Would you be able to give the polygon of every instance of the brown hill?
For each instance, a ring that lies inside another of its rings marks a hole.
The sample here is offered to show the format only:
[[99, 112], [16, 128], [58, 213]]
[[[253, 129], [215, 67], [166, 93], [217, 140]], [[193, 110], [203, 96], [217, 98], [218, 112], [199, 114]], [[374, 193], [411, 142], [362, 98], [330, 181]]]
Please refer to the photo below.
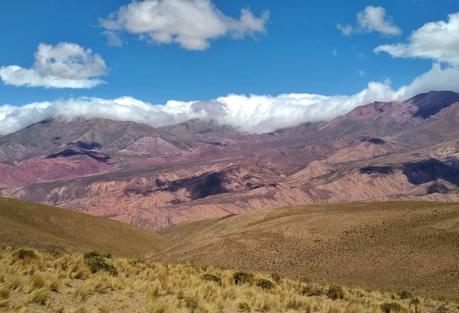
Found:
[[95, 250], [112, 253], [119, 256], [125, 256], [138, 257], [162, 250], [169, 245], [168, 240], [162, 238], [157, 234], [118, 222], [57, 208], [27, 202], [19, 200], [0, 198], [0, 244], [12, 245], [20, 247], [24, 246], [44, 249], [76, 251], [84, 251]]
[[315, 282], [336, 283], [346, 286], [369, 287], [393, 292], [407, 290], [417, 295], [432, 297], [444, 297], [458, 300], [457, 278], [459, 274], [459, 203], [418, 202], [394, 202], [315, 205], [258, 211], [217, 219], [180, 224], [164, 230], [157, 234], [117, 222], [51, 207], [16, 200], [0, 198], [0, 245], [26, 246], [55, 251], [87, 252], [93, 250], [137, 258], [145, 256], [168, 263], [181, 263], [190, 261], [199, 265], [212, 265], [221, 267], [270, 273], [274, 272]]
[[277, 209], [247, 213], [243, 215], [177, 225], [159, 232], [162, 236], [176, 243], [154, 258], [175, 262], [191, 261], [195, 263], [240, 269], [274, 272], [302, 277], [315, 281], [392, 290], [410, 290], [420, 294], [439, 297], [444, 296], [457, 299], [459, 294], [458, 278], [459, 272], [459, 203], [413, 202], [384, 202], [380, 203], [362, 203], [315, 205]]

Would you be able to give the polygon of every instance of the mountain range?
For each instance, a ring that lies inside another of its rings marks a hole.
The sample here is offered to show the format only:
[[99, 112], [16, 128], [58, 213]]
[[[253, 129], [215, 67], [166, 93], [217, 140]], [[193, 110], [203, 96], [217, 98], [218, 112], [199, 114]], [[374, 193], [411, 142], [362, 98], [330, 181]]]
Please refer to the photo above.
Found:
[[459, 94], [448, 91], [436, 91], [418, 95], [405, 101], [395, 102], [375, 102], [357, 108], [347, 114], [330, 121], [304, 124], [263, 134], [251, 134], [211, 120], [191, 120], [180, 124], [156, 128], [148, 125], [131, 122], [102, 119], [79, 119], [68, 120], [58, 117], [41, 121], [14, 133], [0, 137], [0, 195], [58, 206], [98, 216], [103, 216], [152, 230], [158, 230], [179, 223], [227, 216], [253, 210], [309, 203], [418, 199], [426, 200], [459, 201]]

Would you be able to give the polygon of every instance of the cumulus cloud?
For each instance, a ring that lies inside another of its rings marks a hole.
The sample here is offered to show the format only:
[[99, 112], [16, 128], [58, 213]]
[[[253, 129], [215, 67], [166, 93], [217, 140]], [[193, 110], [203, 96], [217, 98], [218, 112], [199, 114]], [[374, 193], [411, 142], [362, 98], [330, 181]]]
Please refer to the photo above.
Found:
[[449, 15], [448, 21], [440, 21], [427, 23], [420, 28], [414, 31], [410, 36], [407, 43], [392, 44], [386, 45], [382, 45], [376, 48], [374, 52], [385, 52], [395, 57], [412, 57], [432, 59], [438, 62], [443, 62], [452, 65], [459, 66], [459, 12], [454, 14]]
[[434, 90], [450, 90], [459, 92], [459, 68], [443, 67], [435, 63], [432, 68], [427, 72], [413, 80], [411, 84], [395, 89], [391, 88], [390, 81], [382, 82], [370, 82], [366, 88], [356, 94], [328, 96], [307, 93], [293, 94], [282, 94], [277, 96], [261, 95], [239, 95], [233, 94], [208, 101], [176, 101], [172, 100], [162, 105], [156, 105], [129, 97], [124, 97], [115, 99], [87, 98], [82, 98], [32, 103], [21, 106], [4, 105], [0, 107], [0, 134], [8, 134], [23, 128], [31, 124], [50, 117], [58, 117], [71, 120], [79, 117], [88, 118], [102, 118], [143, 123], [156, 127], [180, 123], [192, 119], [214, 120], [222, 124], [230, 125], [244, 131], [256, 133], [270, 132], [275, 130], [300, 124], [306, 122], [313, 122], [330, 120], [347, 113], [357, 107], [375, 101], [388, 101], [403, 100], [423, 92]]
[[386, 10], [382, 7], [371, 6], [367, 6], [365, 9], [357, 14], [357, 26], [355, 27], [351, 25], [343, 25], [339, 24], [337, 25], [338, 29], [343, 33], [341, 34], [348, 36], [354, 33], [371, 32], [378, 32], [385, 35], [400, 35], [401, 31], [399, 27], [394, 24], [391, 17], [386, 14]]
[[106, 65], [102, 57], [94, 53], [89, 49], [85, 49], [77, 44], [63, 42], [54, 46], [46, 44], [40, 44], [34, 56], [34, 62], [31, 68], [24, 68], [17, 65], [13, 65], [0, 67], [0, 79], [4, 84], [18, 86], [34, 87], [57, 88], [92, 88], [104, 82], [98, 78], [106, 73], [107, 69]]
[[160, 44], [168, 44], [175, 43], [186, 49], [193, 50], [205, 50], [210, 46], [209, 41], [220, 37], [229, 35], [234, 38], [240, 38], [258, 33], [264, 33], [266, 23], [269, 18], [269, 11], [264, 11], [259, 18], [247, 9], [242, 9], [240, 18], [236, 19], [225, 15], [209, 0], [144, 0], [133, 2], [120, 8], [117, 12], [113, 13], [107, 18], [100, 21], [110, 42], [118, 44], [122, 42], [119, 38], [119, 33], [124, 32], [136, 35], [140, 38]]

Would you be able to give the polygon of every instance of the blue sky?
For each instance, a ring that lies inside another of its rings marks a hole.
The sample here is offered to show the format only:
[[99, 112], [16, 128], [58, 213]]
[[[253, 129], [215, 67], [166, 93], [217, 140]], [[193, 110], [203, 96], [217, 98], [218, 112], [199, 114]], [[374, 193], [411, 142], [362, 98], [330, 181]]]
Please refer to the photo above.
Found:
[[[109, 47], [98, 21], [130, 1], [113, 0], [107, 1], [81, 0], [15, 0], [0, 2], [0, 25], [2, 41], [0, 52], [0, 66], [15, 64], [25, 67], [31, 66], [38, 43], [56, 44], [60, 42], [74, 42], [101, 55], [108, 67], [108, 74], [103, 78], [107, 83], [92, 89], [59, 89], [29, 88], [0, 85], [0, 103], [20, 104], [63, 97], [92, 96], [111, 98], [128, 95], [154, 103], [162, 103], [169, 99], [191, 100], [198, 99], [210, 99], [231, 93], [276, 95], [281, 93], [306, 92], [329, 95], [338, 94], [352, 94], [365, 87], [368, 81], [381, 81], [389, 77], [395, 86], [408, 83], [416, 76], [430, 68], [430, 60], [396, 59], [384, 54], [376, 55], [372, 49], [381, 44], [397, 42], [409, 35], [415, 29], [430, 21], [445, 20], [448, 14], [459, 11], [459, 2], [455, 0], [355, 1], [314, 1], [292, 0], [286, 1], [262, 0], [214, 0], [215, 6], [226, 15], [238, 18], [241, 8], [249, 8], [257, 16], [264, 10], [270, 10], [270, 17], [266, 25], [266, 33], [239, 40], [220, 38], [211, 42], [211, 47], [204, 51], [190, 51], [174, 45], [159, 45], [146, 42], [127, 35], [125, 47]], [[403, 32], [401, 36], [393, 37], [374, 32], [344, 37], [336, 27], [337, 23], [348, 24], [355, 23], [356, 14], [368, 5], [383, 6]]]
[[68, 118], [93, 117], [135, 121], [157, 126], [182, 122], [192, 118], [208, 118], [251, 132], [265, 132], [306, 122], [330, 120], [368, 102], [403, 100], [419, 93], [434, 90], [451, 90], [459, 92], [459, 2], [455, 0], [330, 1], [275, 0], [24, 0], [6, 0], [0, 2], [0, 27], [1, 31], [0, 70], [0, 135], [13, 132], [41, 119], [62, 115]]

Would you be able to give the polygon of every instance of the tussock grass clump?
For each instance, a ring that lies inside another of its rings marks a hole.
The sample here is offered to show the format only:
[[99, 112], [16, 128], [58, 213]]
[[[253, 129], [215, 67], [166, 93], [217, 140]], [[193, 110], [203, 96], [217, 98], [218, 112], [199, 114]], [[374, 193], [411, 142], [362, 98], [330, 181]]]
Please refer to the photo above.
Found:
[[46, 288], [42, 288], [34, 291], [30, 294], [28, 301], [31, 303], [36, 303], [38, 304], [45, 305], [50, 293], [50, 290]]
[[208, 273], [206, 273], [202, 275], [201, 278], [202, 279], [206, 281], [210, 281], [216, 283], [218, 285], [222, 285], [222, 279], [218, 276], [214, 274]]
[[234, 284], [238, 285], [245, 284], [252, 284], [254, 280], [254, 275], [250, 273], [244, 272], [236, 272], [233, 274], [233, 278]]
[[111, 255], [104, 255], [100, 254], [97, 252], [89, 252], [84, 255], [84, 259], [89, 268], [92, 273], [95, 273], [99, 271], [105, 271], [111, 274], [112, 275], [117, 275], [118, 273], [117, 269], [105, 259], [108, 257], [111, 257]]
[[[306, 313], [358, 313], [362, 312], [375, 313], [451, 313], [457, 311], [457, 304], [414, 298], [394, 301], [400, 296], [359, 289], [350, 289], [339, 286], [325, 286], [287, 278], [275, 279], [275, 275], [263, 273], [237, 272], [216, 268], [203, 269], [189, 264], [162, 264], [147, 260], [134, 260], [112, 257], [93, 252], [85, 255], [34, 251], [36, 257], [26, 262], [14, 262], [18, 259], [12, 249], [7, 248], [0, 251], [0, 311], [15, 312], [66, 313], [109, 313], [134, 312], [157, 313]], [[112, 274], [109, 266], [101, 265], [92, 273], [88, 260], [102, 261], [116, 268], [117, 275]]]
[[185, 299], [185, 307], [189, 309], [191, 313], [194, 313], [199, 307], [199, 299], [196, 297], [188, 297], [186, 298]]
[[4, 308], [9, 307], [9, 301], [7, 300], [0, 300], [0, 308]]
[[439, 306], [438, 306], [435, 311], [435, 313], [449, 313], [449, 309], [443, 304]]
[[404, 299], [409, 299], [413, 297], [412, 293], [406, 290], [404, 290], [398, 293], [399, 298], [403, 300]]
[[275, 287], [274, 283], [271, 281], [270, 280], [261, 278], [256, 281], [256, 285], [261, 288], [263, 289], [267, 289], [269, 290]]
[[384, 313], [401, 312], [403, 308], [402, 307], [399, 303], [395, 302], [387, 302], [382, 304], [381, 305], [381, 309]]
[[281, 275], [277, 273], [273, 273], [271, 274], [271, 278], [272, 278], [274, 282], [279, 283], [280, 283], [280, 282], [282, 279]]
[[296, 311], [300, 309], [304, 306], [305, 306], [305, 303], [296, 299], [290, 299], [287, 303], [286, 307], [287, 309]]
[[8, 299], [10, 295], [10, 291], [9, 289], [5, 287], [1, 287], [0, 290], [0, 299]]
[[242, 302], [238, 304], [238, 308], [239, 312], [251, 312], [251, 308], [249, 304], [245, 302]]
[[32, 290], [38, 289], [44, 287], [46, 283], [45, 280], [44, 276], [42, 274], [36, 273], [37, 274], [33, 274], [33, 275], [30, 282], [31, 285], [30, 288]]
[[16, 259], [23, 260], [28, 260], [37, 258], [35, 251], [31, 249], [21, 248], [17, 250], [16, 249], [13, 253], [13, 255]]
[[88, 310], [83, 306], [79, 306], [73, 310], [72, 313], [88, 313]]
[[324, 289], [319, 286], [312, 284], [308, 284], [302, 287], [301, 294], [309, 297], [318, 296], [322, 296], [324, 293]]
[[328, 298], [333, 299], [331, 300], [344, 299], [344, 291], [343, 287], [335, 285], [333, 285], [328, 288], [327, 293]]
[[173, 313], [175, 312], [174, 307], [167, 299], [163, 298], [158, 298], [149, 305], [147, 306], [146, 311], [148, 313]]

